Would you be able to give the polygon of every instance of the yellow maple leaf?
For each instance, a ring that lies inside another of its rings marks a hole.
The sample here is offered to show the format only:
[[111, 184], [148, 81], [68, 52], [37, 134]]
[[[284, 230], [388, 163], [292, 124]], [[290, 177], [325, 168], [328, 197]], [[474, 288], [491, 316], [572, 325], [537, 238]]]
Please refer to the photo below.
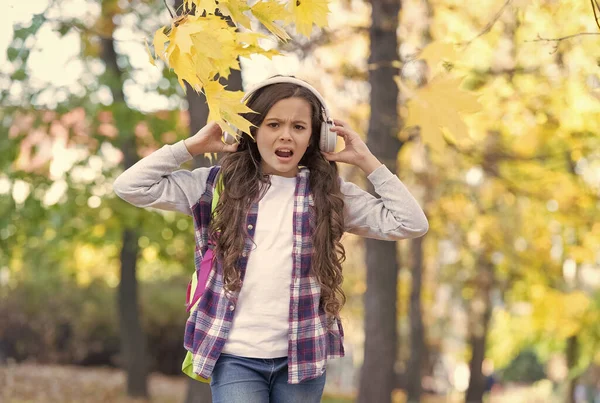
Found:
[[248, 57], [251, 55], [256, 54], [265, 56], [270, 59], [274, 56], [281, 55], [281, 52], [276, 49], [269, 49], [267, 50], [259, 46], [259, 39], [264, 39], [268, 37], [264, 34], [253, 32], [239, 32], [235, 32], [236, 41], [237, 45], [236, 52], [240, 57]]
[[238, 53], [240, 57], [249, 57], [252, 55], [261, 55], [266, 57], [270, 59], [274, 56], [278, 56], [282, 55], [281, 52], [276, 49], [272, 49], [266, 50], [260, 47], [254, 46], [246, 46], [238, 48]]
[[155, 61], [154, 56], [153, 56], [149, 46], [147, 40], [144, 41], [146, 50], [149, 57], [150, 64], [151, 63], [154, 67], [156, 65]]
[[253, 112], [242, 100], [244, 93], [241, 91], [226, 91], [224, 86], [215, 80], [204, 84], [204, 91], [209, 108], [209, 112], [208, 121], [216, 121], [223, 130], [235, 135], [237, 129], [243, 132], [250, 134], [250, 127], [254, 125], [238, 114]]
[[244, 15], [244, 12], [250, 10], [250, 8], [245, 0], [219, 0], [219, 9], [223, 15], [230, 16], [234, 23], [239, 24], [243, 26], [248, 29], [251, 29], [251, 25], [250, 20], [248, 16]]
[[266, 35], [261, 33], [255, 32], [236, 32], [236, 40], [238, 43], [242, 43], [250, 45], [257, 46], [259, 45], [259, 40], [262, 39], [266, 39], [269, 37]]
[[394, 78], [402, 91], [410, 97], [407, 104], [408, 114], [405, 123], [405, 127], [420, 126], [423, 141], [438, 151], [442, 151], [445, 145], [443, 129], [447, 129], [455, 138], [468, 136], [468, 128], [460, 114], [475, 113], [481, 109], [477, 94], [461, 89], [462, 78], [444, 74], [433, 77], [427, 85], [412, 91], [405, 86], [399, 77]]
[[209, 120], [218, 122], [222, 129], [235, 135], [236, 129], [249, 133], [251, 125], [249, 121], [241, 117], [239, 114], [252, 112], [241, 100], [244, 93], [227, 91], [216, 81], [216, 76], [226, 78], [230, 75], [231, 69], [240, 69], [239, 58], [257, 54], [270, 58], [281, 53], [275, 49], [265, 49], [260, 46], [260, 39], [267, 36], [256, 32], [237, 32], [237, 26], [229, 26], [227, 20], [220, 15], [215, 15], [218, 8], [222, 14], [231, 17], [235, 24], [246, 27], [251, 31], [250, 12], [269, 30], [283, 40], [290, 39], [289, 35], [276, 21], [284, 24], [295, 23], [297, 32], [309, 37], [313, 24], [324, 27], [327, 23], [328, 0], [297, 0], [288, 3], [292, 6], [288, 8], [278, 0], [260, 0], [251, 7], [246, 0], [183, 0], [182, 8], [183, 14], [175, 17], [169, 26], [162, 27], [155, 32], [153, 38], [154, 56], [147, 42], [146, 47], [151, 64], [160, 57], [174, 71], [182, 88], [186, 90], [186, 82], [196, 91], [205, 93], [209, 108]]
[[192, 18], [187, 18], [172, 28], [172, 31], [169, 37], [173, 45], [178, 47], [183, 53], [191, 53], [192, 45], [192, 37], [197, 34], [203, 33], [206, 29], [205, 25], [202, 20], [191, 17]]
[[323, 27], [327, 25], [327, 16], [329, 12], [328, 0], [292, 0], [287, 3], [290, 6], [293, 20], [296, 26], [296, 32], [309, 38], [311, 34], [313, 23], [320, 27]]
[[[229, 26], [225, 20], [217, 16], [209, 15], [204, 17], [193, 15], [185, 15], [175, 19], [168, 34], [164, 34], [164, 27], [155, 32], [154, 45], [157, 55], [161, 56], [175, 72], [183, 88], [183, 81], [187, 81], [197, 91], [201, 90], [202, 84], [213, 79], [217, 73], [226, 78], [230, 73], [230, 69], [240, 69], [236, 51], [238, 47], [235, 35], [235, 27]], [[165, 51], [165, 42], [169, 43]]]
[[442, 61], [453, 62], [458, 59], [458, 55], [456, 51], [455, 47], [452, 43], [436, 41], [430, 43], [422, 50], [418, 56], [418, 58], [426, 61], [432, 73], [439, 68], [439, 66]]
[[192, 88], [193, 88], [198, 92], [202, 84], [196, 72], [193, 59], [189, 53], [182, 53], [179, 48], [175, 48], [171, 54], [169, 59], [169, 63], [176, 73], [180, 85], [185, 93], [186, 89], [184, 84], [184, 80], [188, 82]]
[[212, 21], [203, 21], [205, 28], [200, 35], [194, 35], [192, 38], [194, 53], [194, 57], [196, 62], [198, 75], [203, 82], [210, 80], [217, 73], [221, 76], [228, 77], [230, 73], [230, 69], [240, 69], [239, 63], [236, 52], [237, 48], [235, 27], [231, 27], [223, 20], [217, 17], [213, 17]]
[[160, 58], [164, 61], [166, 61], [165, 50], [165, 43], [169, 41], [169, 37], [164, 33], [165, 28], [164, 26], [155, 31], [153, 42], [154, 50], [156, 56]]
[[252, 6], [251, 10], [256, 19], [260, 22], [272, 33], [284, 41], [291, 39], [287, 32], [282, 27], [275, 23], [275, 21], [288, 21], [291, 17], [291, 13], [284, 5], [272, 0], [273, 1], [261, 1]]

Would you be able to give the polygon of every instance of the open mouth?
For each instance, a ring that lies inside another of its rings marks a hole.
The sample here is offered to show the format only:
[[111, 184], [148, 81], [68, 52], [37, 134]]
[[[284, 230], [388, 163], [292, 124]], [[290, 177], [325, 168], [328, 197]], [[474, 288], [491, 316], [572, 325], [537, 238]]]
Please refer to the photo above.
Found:
[[276, 149], [275, 153], [278, 158], [285, 161], [286, 160], [290, 160], [293, 155], [293, 150], [285, 148], [280, 148]]

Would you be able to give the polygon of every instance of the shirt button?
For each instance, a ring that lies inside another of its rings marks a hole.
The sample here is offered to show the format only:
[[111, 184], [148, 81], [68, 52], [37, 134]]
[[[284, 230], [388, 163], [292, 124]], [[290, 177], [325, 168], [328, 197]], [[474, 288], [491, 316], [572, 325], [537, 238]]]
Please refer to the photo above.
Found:
[[236, 308], [235, 307], [233, 304], [229, 306], [229, 310], [232, 311]]
[[247, 253], [245, 250], [242, 254], [243, 257], [247, 257]]
[[246, 227], [250, 230], [254, 229], [253, 228], [253, 225], [251, 224]]

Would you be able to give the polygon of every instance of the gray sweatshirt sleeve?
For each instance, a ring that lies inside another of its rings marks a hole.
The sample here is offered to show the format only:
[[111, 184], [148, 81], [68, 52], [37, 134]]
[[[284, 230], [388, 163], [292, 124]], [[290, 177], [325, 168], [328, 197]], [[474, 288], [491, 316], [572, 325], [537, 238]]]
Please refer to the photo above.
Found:
[[374, 185], [375, 190], [382, 198], [377, 198], [350, 182], [341, 181], [341, 189], [345, 203], [345, 231], [365, 237], [383, 240], [397, 240], [409, 238], [416, 238], [424, 235], [428, 230], [428, 221], [423, 211], [416, 200], [399, 178], [390, 171], [386, 166], [382, 164], [366, 178]]
[[139, 161], [120, 175], [113, 184], [114, 192], [122, 199], [138, 207], [151, 207], [159, 209], [182, 212], [188, 215], [192, 215], [191, 207], [196, 203], [204, 192], [208, 176], [211, 168], [199, 168], [192, 171], [186, 170], [178, 170], [181, 164], [193, 158], [188, 151], [182, 140], [172, 145], [166, 145]]

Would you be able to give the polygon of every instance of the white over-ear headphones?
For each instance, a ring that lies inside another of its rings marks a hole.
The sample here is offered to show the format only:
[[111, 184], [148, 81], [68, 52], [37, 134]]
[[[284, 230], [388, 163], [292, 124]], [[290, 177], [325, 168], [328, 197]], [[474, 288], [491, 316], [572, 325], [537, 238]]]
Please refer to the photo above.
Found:
[[[317, 90], [309, 84], [297, 78], [286, 76], [276, 76], [265, 80], [257, 84], [247, 91], [242, 100], [244, 102], [255, 92], [261, 88], [274, 84], [281, 83], [291, 83], [309, 89], [317, 98], [321, 104], [323, 120], [320, 130], [320, 137], [319, 146], [321, 151], [330, 152], [334, 152], [337, 140], [337, 134], [328, 130], [334, 125], [324, 100], [323, 98]], [[232, 144], [237, 140], [234, 136], [224, 131], [223, 139], [226, 144]]]

